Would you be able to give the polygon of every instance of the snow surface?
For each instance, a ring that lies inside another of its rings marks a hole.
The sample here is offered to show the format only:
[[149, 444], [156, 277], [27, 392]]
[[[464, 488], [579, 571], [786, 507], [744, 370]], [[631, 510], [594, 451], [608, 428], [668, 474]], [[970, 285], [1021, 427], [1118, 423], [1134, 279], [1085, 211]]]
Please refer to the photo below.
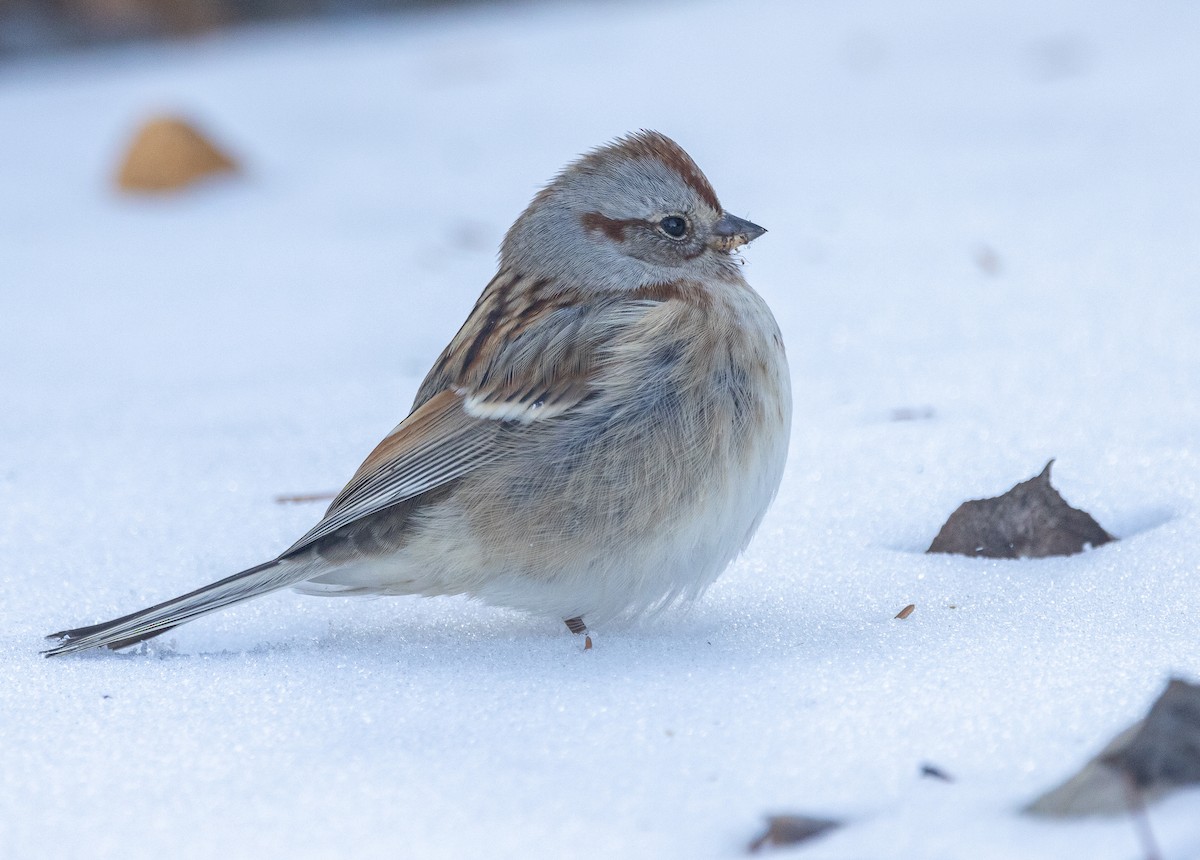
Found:
[[[1200, 10], [1194, 2], [829, 2], [530, 6], [249, 31], [178, 46], [126, 48], [0, 68], [0, 751], [0, 853], [5, 857], [714, 857], [739, 855], [766, 813], [791, 811], [848, 818], [850, 825], [795, 852], [807, 858], [1135, 858], [1142, 855], [1128, 820], [1040, 823], [1014, 813], [1142, 714], [1173, 673], [1200, 678], [1197, 540], [1200, 536]], [[797, 409], [790, 461], [779, 498], [752, 547], [692, 610], [601, 633], [589, 654], [557, 623], [453, 599], [323, 600], [282, 593], [187, 626], [144, 652], [43, 660], [41, 635], [139, 608], [272, 556], [313, 524], [320, 506], [274, 504], [275, 494], [337, 488], [406, 409], [419, 379], [491, 275], [498, 239], [535, 190], [576, 153], [639, 126], [665, 130], [694, 153], [730, 209], [771, 229], [747, 254], [747, 276], [776, 310], [790, 351]], [[999, 493], [1054, 458], [1061, 491], [1123, 540], [1073, 558], [1014, 562], [921, 555], [945, 518], [963, 499]], [[160, 108], [190, 113], [246, 161], [247, 177], [160, 201], [118, 199], [109, 186], [119, 152], [139, 119]], [[1184, 791], [1150, 811], [1165, 858], [1200, 858], [1200, 791]], [[953, 784], [918, 777], [925, 761], [952, 773]]]

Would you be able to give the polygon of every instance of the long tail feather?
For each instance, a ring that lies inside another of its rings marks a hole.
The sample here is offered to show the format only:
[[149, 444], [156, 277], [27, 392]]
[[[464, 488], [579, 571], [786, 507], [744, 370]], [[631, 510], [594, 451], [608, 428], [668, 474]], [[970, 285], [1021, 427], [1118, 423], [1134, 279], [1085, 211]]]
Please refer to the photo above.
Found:
[[314, 574], [310, 564], [289, 560], [274, 560], [241, 572], [191, 592], [128, 615], [95, 625], [57, 632], [45, 638], [60, 642], [42, 653], [47, 657], [77, 652], [95, 647], [121, 648], [149, 639], [183, 623], [223, 608], [301, 582]]

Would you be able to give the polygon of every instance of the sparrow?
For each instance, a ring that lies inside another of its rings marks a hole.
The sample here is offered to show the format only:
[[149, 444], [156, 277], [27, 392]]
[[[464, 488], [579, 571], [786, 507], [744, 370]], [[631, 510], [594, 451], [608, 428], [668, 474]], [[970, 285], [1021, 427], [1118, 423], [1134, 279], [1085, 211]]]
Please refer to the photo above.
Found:
[[133, 645], [211, 612], [288, 586], [315, 595], [468, 595], [483, 602], [562, 619], [573, 633], [587, 634], [589, 625], [649, 612], [698, 597], [749, 543], [779, 486], [787, 455], [791, 412], [789, 373], [781, 334], [769, 307], [744, 279], [738, 249], [762, 235], [765, 228], [725, 212], [708, 180], [684, 149], [661, 133], [641, 130], [600, 147], [572, 162], [535, 196], [504, 237], [497, 272], [421, 384], [410, 412], [369, 454], [314, 527], [275, 558], [170, 600], [109, 621], [54, 633], [47, 656]]

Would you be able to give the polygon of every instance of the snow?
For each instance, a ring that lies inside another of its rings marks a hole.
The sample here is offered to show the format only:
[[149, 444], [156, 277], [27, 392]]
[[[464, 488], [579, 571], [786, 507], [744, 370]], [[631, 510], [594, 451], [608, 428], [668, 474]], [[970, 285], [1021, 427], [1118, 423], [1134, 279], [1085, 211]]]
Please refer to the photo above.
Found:
[[[254, 30], [172, 46], [121, 48], [0, 68], [0, 678], [0, 845], [5, 857], [712, 857], [740, 855], [767, 813], [792, 811], [847, 819], [849, 825], [794, 852], [807, 858], [1135, 858], [1141, 853], [1128, 820], [1032, 821], [1015, 812], [1144, 713], [1172, 674], [1200, 678], [1196, 548], [1200, 530], [1200, 106], [1200, 15], [1190, 0], [1137, 3], [763, 2], [746, 7], [722, 3], [520, 6]], [[576, 153], [638, 127], [660, 128], [692, 151], [730, 209], [771, 229], [746, 252], [748, 278], [775, 308], [789, 348], [797, 408], [789, 464], [779, 497], [750, 549], [696, 606], [647, 623], [601, 630], [590, 653], [558, 623], [454, 599], [321, 600], [283, 592], [186, 626], [144, 652], [43, 660], [41, 635], [140, 608], [273, 556], [316, 521], [319, 505], [276, 505], [274, 495], [337, 488], [406, 409], [421, 377], [492, 273], [498, 239], [532, 194]], [[1123, 540], [1069, 559], [1012, 562], [924, 556], [921, 552], [961, 500], [999, 494], [1053, 458], [1055, 486]], [[109, 187], [119, 152], [140, 119], [159, 109], [187, 112], [246, 162], [246, 176], [167, 199], [120, 200]], [[1200, 858], [1200, 790], [1155, 805], [1149, 816], [1166, 858]], [[950, 784], [919, 777], [927, 761], [956, 777]]]

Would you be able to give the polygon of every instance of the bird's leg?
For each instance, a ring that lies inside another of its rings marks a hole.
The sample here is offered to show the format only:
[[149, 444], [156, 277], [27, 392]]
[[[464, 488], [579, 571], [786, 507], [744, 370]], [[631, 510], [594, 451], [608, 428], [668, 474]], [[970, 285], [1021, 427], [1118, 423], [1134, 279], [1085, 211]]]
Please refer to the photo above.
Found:
[[586, 625], [581, 617], [576, 617], [565, 619], [565, 623], [571, 633], [578, 635], [583, 634], [585, 638], [584, 650], [590, 650], [593, 646], [592, 640], [588, 632]]

